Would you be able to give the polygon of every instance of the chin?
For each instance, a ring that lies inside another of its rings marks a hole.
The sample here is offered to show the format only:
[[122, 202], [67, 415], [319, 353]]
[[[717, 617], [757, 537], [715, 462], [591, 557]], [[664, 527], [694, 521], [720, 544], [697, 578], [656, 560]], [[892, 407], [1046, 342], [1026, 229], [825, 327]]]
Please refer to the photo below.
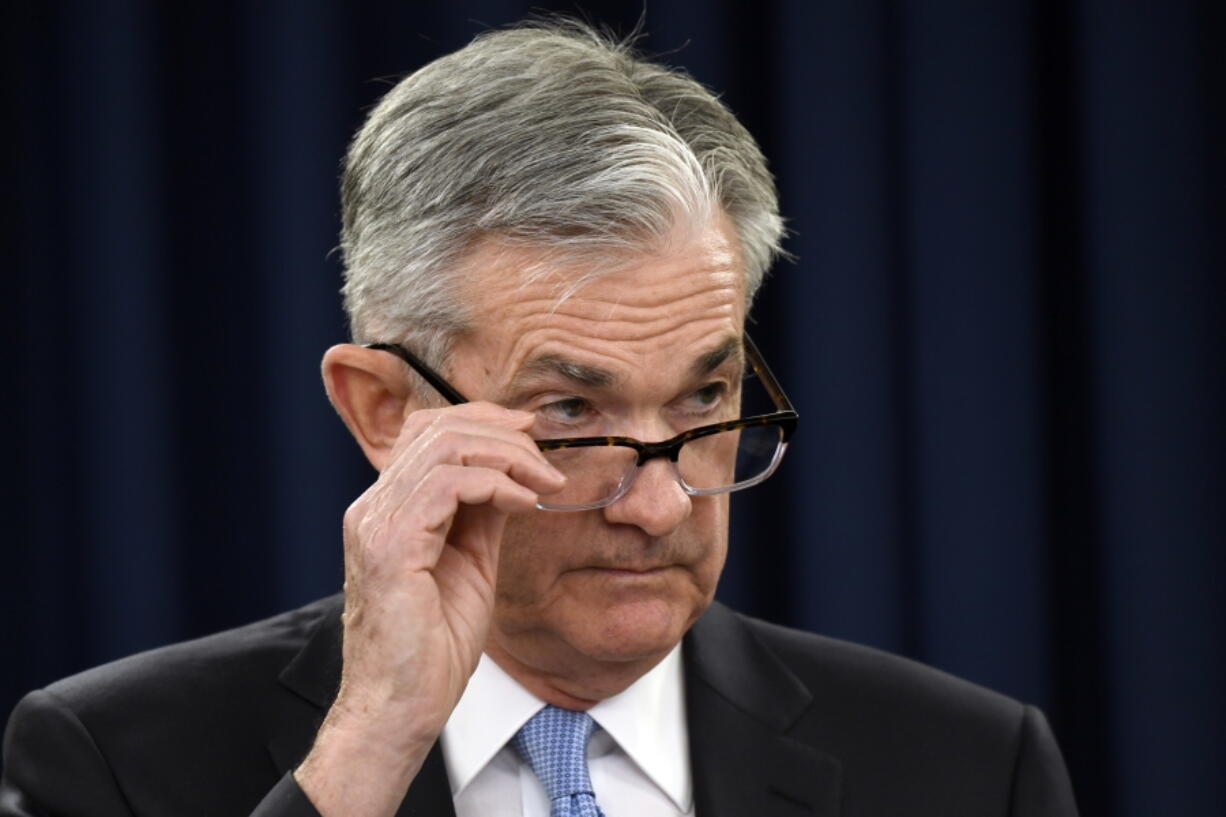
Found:
[[572, 644], [582, 652], [599, 661], [616, 662], [638, 661], [663, 656], [679, 642], [697, 615], [692, 609], [679, 609], [676, 604], [661, 600], [636, 600], [613, 605], [587, 619], [594, 624], [594, 628], [575, 635]]

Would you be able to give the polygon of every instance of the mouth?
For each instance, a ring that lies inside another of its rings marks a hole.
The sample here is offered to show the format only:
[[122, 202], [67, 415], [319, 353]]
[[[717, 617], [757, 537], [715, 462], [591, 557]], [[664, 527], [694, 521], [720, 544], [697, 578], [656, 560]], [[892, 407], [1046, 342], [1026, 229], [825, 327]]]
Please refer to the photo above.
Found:
[[643, 577], [655, 575], [670, 569], [672, 565], [658, 566], [622, 566], [594, 566], [587, 569], [606, 575], [626, 577]]

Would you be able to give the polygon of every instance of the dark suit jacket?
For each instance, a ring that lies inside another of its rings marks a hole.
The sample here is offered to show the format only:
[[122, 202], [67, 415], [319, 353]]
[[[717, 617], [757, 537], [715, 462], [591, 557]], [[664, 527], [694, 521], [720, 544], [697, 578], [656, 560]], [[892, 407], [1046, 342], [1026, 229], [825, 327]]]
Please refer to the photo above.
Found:
[[[1040, 711], [918, 664], [878, 651], [749, 619], [716, 604], [701, 618], [684, 641], [686, 700], [697, 817], [815, 815], [819, 817], [960, 817], [1075, 815], [1066, 768]], [[340, 596], [247, 627], [128, 658], [70, 678], [27, 696], [13, 713], [6, 734], [0, 813], [4, 817], [67, 817], [316, 816], [288, 773], [306, 753], [340, 682]], [[454, 815], [444, 765], [437, 745], [411, 788], [399, 815]]]

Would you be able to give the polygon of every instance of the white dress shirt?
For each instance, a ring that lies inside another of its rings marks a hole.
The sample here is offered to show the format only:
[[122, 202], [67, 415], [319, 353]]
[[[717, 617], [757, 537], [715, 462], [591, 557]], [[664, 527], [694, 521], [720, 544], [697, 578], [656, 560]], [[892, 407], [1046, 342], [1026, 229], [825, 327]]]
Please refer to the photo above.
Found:
[[[694, 813], [685, 714], [680, 644], [664, 660], [620, 694], [602, 701], [587, 711], [599, 726], [588, 743], [588, 763], [596, 801], [607, 817], [688, 817]], [[457, 817], [548, 817], [550, 808], [547, 794], [531, 768], [508, 742], [544, 704], [484, 655], [442, 733], [442, 748]]]

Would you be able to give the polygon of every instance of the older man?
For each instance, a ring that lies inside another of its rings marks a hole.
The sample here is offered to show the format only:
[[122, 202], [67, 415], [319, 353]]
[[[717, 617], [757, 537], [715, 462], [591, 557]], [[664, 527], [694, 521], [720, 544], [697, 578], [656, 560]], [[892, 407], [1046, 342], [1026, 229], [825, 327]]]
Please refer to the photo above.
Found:
[[746, 619], [711, 603], [727, 550], [729, 493], [767, 479], [782, 456], [797, 417], [745, 332], [745, 315], [782, 234], [773, 183], [754, 141], [727, 110], [696, 82], [578, 26], [555, 24], [492, 33], [406, 78], [382, 100], [352, 143], [343, 180], [346, 301], [356, 342], [327, 350], [322, 371], [331, 401], [380, 476], [344, 516], [345, 594], [275, 619], [102, 667], [27, 696], [10, 721], [0, 815], [37, 815], [536, 815], [1063, 815], [1076, 813], [1059, 753], [1038, 711], [895, 657]]

